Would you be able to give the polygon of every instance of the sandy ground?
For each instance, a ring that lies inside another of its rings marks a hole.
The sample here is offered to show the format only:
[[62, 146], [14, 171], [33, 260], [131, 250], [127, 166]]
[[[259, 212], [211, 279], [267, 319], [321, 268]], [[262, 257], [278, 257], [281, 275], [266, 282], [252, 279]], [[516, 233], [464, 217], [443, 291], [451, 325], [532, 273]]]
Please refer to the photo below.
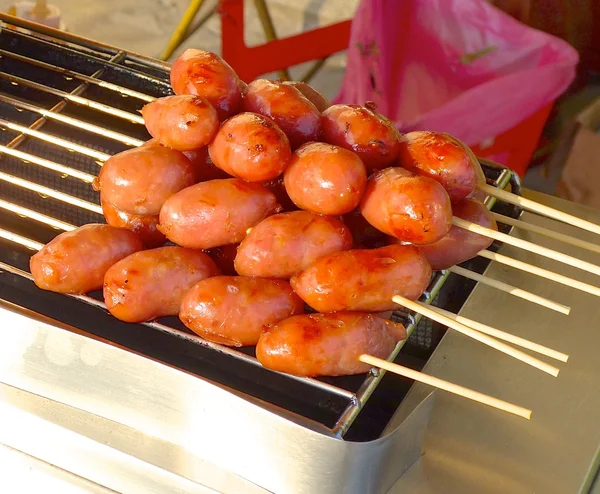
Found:
[[[54, 0], [50, 2], [60, 9], [68, 31], [144, 55], [157, 57], [164, 49], [174, 29], [181, 18], [188, 4], [188, 0]], [[266, 0], [279, 37], [288, 36], [312, 28], [352, 17], [359, 0]], [[193, 34], [174, 55], [189, 47], [202, 48], [220, 53], [221, 38], [219, 17], [215, 14], [203, 27]], [[345, 58], [342, 54], [332, 57], [311, 83], [331, 98], [337, 93], [343, 72]], [[252, 1], [246, 0], [245, 10], [246, 22], [246, 42], [250, 45], [263, 43], [265, 38]], [[217, 4], [217, 0], [206, 0], [198, 17], [209, 11]], [[14, 1], [0, 0], [0, 8], [5, 12]], [[292, 74], [297, 77], [307, 69], [303, 66], [292, 69]]]

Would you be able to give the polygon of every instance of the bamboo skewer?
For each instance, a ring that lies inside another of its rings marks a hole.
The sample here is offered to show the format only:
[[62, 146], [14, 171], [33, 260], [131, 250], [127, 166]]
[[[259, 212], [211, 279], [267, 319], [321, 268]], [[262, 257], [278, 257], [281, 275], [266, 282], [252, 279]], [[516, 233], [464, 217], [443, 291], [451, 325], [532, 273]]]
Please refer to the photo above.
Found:
[[495, 279], [470, 271], [459, 266], [453, 266], [447, 270], [464, 277], [473, 280], [500, 290], [523, 299], [561, 313], [566, 315], [570, 315], [570, 307], [564, 305], [516, 287]]
[[445, 310], [435, 306], [429, 306], [434, 310], [458, 322], [487, 335], [509, 342], [524, 348], [565, 363], [568, 361], [569, 357], [568, 355], [525, 339], [472, 320]]
[[507, 256], [486, 250], [482, 250], [477, 254], [480, 256], [520, 270], [564, 285], [581, 291], [587, 293], [600, 297], [600, 288], [562, 275]]
[[535, 244], [482, 226], [460, 218], [453, 217], [452, 223], [456, 226], [492, 239], [498, 240], [505, 243], [557, 261], [585, 271], [588, 271], [600, 276], [600, 266], [596, 265], [550, 249]]
[[564, 223], [572, 225], [584, 230], [600, 235], [600, 225], [595, 224], [551, 207], [538, 203], [534, 201], [486, 184], [481, 184], [476, 187], [482, 191], [489, 195], [508, 203], [519, 206], [525, 209]]
[[490, 212], [496, 221], [521, 229], [521, 230], [533, 232], [561, 242], [597, 253], [600, 253], [600, 245], [586, 241], [536, 225], [512, 218], [494, 212]]
[[362, 362], [383, 369], [390, 372], [443, 390], [486, 405], [524, 418], [530, 421], [532, 412], [533, 411], [493, 397], [420, 372], [370, 355], [363, 354], [358, 358]]
[[477, 331], [446, 316], [434, 310], [427, 305], [420, 302], [416, 302], [398, 295], [392, 298], [393, 302], [415, 312], [419, 313], [428, 318], [446, 326], [504, 353], [547, 373], [555, 377], [559, 375], [559, 369], [525, 353]]

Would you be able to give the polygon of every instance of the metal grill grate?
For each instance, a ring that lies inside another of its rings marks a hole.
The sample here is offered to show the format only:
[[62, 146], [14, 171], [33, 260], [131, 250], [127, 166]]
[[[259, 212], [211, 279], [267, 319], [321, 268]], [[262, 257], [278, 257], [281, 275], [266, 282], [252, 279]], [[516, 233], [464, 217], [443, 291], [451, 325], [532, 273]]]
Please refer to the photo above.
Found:
[[[7, 283], [18, 286], [32, 277], [26, 270], [29, 255], [61, 231], [92, 222], [103, 222], [98, 194], [91, 189], [90, 182], [110, 155], [140, 144], [149, 138], [139, 112], [143, 105], [154, 98], [170, 94], [167, 65], [66, 34], [34, 32], [28, 22], [1, 15], [0, 20], [5, 23], [0, 34], [0, 237], [9, 248], [1, 249], [0, 269]], [[384, 373], [374, 369], [368, 376], [327, 379], [306, 379], [274, 373], [261, 367], [250, 350], [237, 350], [208, 342], [191, 333], [173, 317], [162, 321], [140, 325], [186, 343], [197, 358], [216, 368], [209, 377], [233, 386], [239, 385], [245, 391], [278, 404], [285, 402], [277, 396], [311, 396], [319, 413], [310, 412], [297, 405], [296, 410], [311, 419], [324, 423], [339, 437], [344, 435], [379, 383]], [[407, 314], [395, 313], [407, 326], [410, 344], [430, 349], [434, 341], [432, 324]], [[434, 298], [444, 307], [450, 294], [441, 290], [448, 273], [438, 273], [421, 300], [428, 301]], [[513, 188], [519, 186], [511, 172], [501, 168], [484, 166], [489, 182], [504, 188], [513, 179]], [[105, 309], [98, 294], [73, 298], [95, 307]], [[109, 319], [108, 324], [130, 332], [132, 328]], [[227, 380], [225, 376], [233, 361], [239, 366]], [[37, 293], [36, 297], [50, 297], [53, 301], [59, 299], [53, 295]], [[403, 341], [389, 358], [394, 359], [403, 346]]]

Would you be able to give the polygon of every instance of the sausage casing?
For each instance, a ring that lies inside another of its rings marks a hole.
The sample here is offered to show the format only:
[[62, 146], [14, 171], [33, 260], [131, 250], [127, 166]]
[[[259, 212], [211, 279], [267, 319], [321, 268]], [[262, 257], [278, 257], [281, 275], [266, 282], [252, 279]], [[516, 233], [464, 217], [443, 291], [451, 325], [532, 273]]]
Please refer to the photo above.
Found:
[[[494, 240], [466, 230], [453, 225], [449, 232], [439, 241], [432, 244], [421, 246], [421, 250], [434, 270], [446, 269], [450, 267], [461, 263], [476, 256], [478, 252], [489, 247]], [[490, 229], [497, 230], [497, 225], [492, 215], [483, 204], [475, 200], [468, 199], [453, 204], [454, 216], [467, 220]]]
[[194, 183], [195, 177], [193, 166], [183, 153], [158, 144], [154, 142], [149, 142], [142, 146], [119, 153], [108, 159], [104, 164], [99, 175], [95, 181], [94, 188], [101, 190], [104, 200], [119, 210], [128, 213], [139, 215], [154, 215], [159, 214], [161, 207], [170, 196]]
[[88, 224], [72, 231], [64, 232], [56, 237], [30, 258], [30, 268], [35, 284], [42, 289], [61, 293], [82, 294], [102, 288], [105, 274], [112, 265], [131, 254], [143, 249], [143, 244], [139, 236], [129, 230], [103, 224]]
[[448, 233], [452, 225], [452, 211], [450, 198], [444, 188], [436, 181], [428, 177], [416, 175], [401, 168], [395, 167], [381, 170], [370, 176], [360, 206], [361, 213], [369, 223], [381, 231], [403, 241], [418, 245], [430, 244], [439, 240]]
[[196, 95], [175, 95], [156, 99], [143, 107], [142, 114], [148, 132], [165, 146], [182, 151], [190, 151], [207, 145], [214, 138], [219, 126], [219, 120], [216, 110], [206, 99]]
[[384, 168], [393, 164], [398, 156], [400, 146], [399, 141], [400, 134], [391, 122], [381, 115], [371, 109], [355, 105], [347, 105], [339, 104], [331, 106], [323, 112], [322, 118], [323, 138], [326, 142], [354, 151], [361, 159], [369, 171]]
[[191, 162], [195, 172], [195, 183], [218, 179], [232, 178], [231, 176], [219, 168], [215, 166], [210, 158], [207, 145], [205, 146], [194, 150], [182, 152]]
[[477, 170], [478, 164], [473, 163], [469, 152], [463, 145], [447, 134], [425, 131], [409, 132], [401, 137], [398, 164], [408, 170], [418, 174], [427, 176], [437, 181], [444, 186], [452, 201], [461, 201], [472, 194], [479, 180]]
[[298, 207], [318, 214], [333, 215], [341, 215], [349, 212], [356, 208], [364, 192], [367, 178], [364, 165], [358, 156], [352, 152], [340, 147], [318, 142], [312, 142], [303, 145], [292, 154], [292, 158], [284, 174], [284, 183], [289, 196]]
[[223, 275], [233, 276], [237, 274], [235, 270], [234, 262], [239, 244], [230, 244], [227, 245], [216, 247], [207, 250], [206, 252], [215, 263]]
[[359, 355], [366, 354], [381, 358], [387, 358], [392, 352], [398, 342], [406, 338], [406, 331], [403, 325], [389, 321], [375, 315], [352, 312], [339, 312], [330, 314], [315, 314], [294, 316], [284, 320], [266, 329], [259, 339], [256, 349], [256, 356], [263, 366], [277, 371], [306, 377], [352, 375], [369, 372], [371, 366], [358, 361]]
[[177, 315], [184, 296], [191, 287], [205, 278], [220, 274], [218, 268], [208, 255], [200, 251], [178, 247], [168, 246], [155, 249], [137, 252], [121, 260], [112, 266], [106, 273], [104, 280], [103, 293], [106, 306], [112, 315], [123, 321], [135, 323], [147, 321], [164, 316]]
[[298, 295], [311, 307], [319, 312], [331, 312], [347, 310], [369, 312], [381, 312], [396, 309], [397, 305], [391, 301], [393, 296], [400, 295], [413, 300], [419, 298], [431, 280], [431, 268], [424, 255], [414, 246], [391, 245], [375, 249], [359, 249], [340, 252], [318, 259], [305, 270], [291, 278], [290, 283]]
[[306, 268], [320, 257], [351, 248], [353, 241], [349, 230], [339, 218], [322, 216], [305, 211], [294, 211], [296, 212], [283, 213], [268, 217], [254, 227], [239, 246], [235, 260], [235, 269], [240, 275], [287, 279]]
[[203, 280], [195, 285], [186, 295], [181, 305], [179, 317], [188, 328], [208, 340], [230, 346], [242, 346], [255, 345], [265, 327], [303, 311], [305, 305], [300, 298], [294, 294], [289, 284], [282, 280], [274, 280], [237, 276], [219, 276]]
[[172, 242], [183, 247], [202, 249], [206, 249], [240, 242], [245, 236], [248, 229], [255, 226], [266, 217], [280, 211], [275, 196], [267, 189], [261, 185], [248, 183], [236, 178], [232, 178], [199, 183], [181, 191], [167, 200], [160, 212], [159, 230]]
[[319, 140], [321, 132], [321, 114], [314, 104], [295, 87], [281, 83], [270, 81], [266, 79], [257, 79], [249, 84], [246, 90], [243, 103], [244, 111], [253, 112], [271, 118], [287, 136], [293, 150], [306, 142]]
[[278, 177], [285, 169], [291, 157], [291, 151], [289, 141], [284, 132], [270, 119], [261, 115], [245, 112], [232, 117], [223, 123], [214, 140], [209, 146], [209, 154], [213, 163], [230, 175], [241, 178], [250, 182], [264, 182]]
[[311, 103], [313, 103], [319, 112], [323, 112], [331, 105], [325, 96], [308, 84], [300, 81], [283, 81], [282, 84], [292, 86], [299, 90]]
[[174, 92], [178, 95], [185, 94], [198, 95], [207, 99], [217, 110], [220, 121], [238, 112], [241, 106], [242, 100], [241, 90], [243, 85], [235, 72], [227, 62], [217, 55], [207, 51], [195, 49], [187, 49], [173, 62], [170, 74], [170, 81]]

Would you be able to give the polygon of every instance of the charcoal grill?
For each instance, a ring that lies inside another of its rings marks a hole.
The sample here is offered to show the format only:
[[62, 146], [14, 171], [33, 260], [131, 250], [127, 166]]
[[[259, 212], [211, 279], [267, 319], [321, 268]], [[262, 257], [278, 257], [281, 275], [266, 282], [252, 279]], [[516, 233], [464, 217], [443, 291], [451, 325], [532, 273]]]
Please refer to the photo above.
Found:
[[[411, 385], [407, 381], [374, 369], [365, 376], [315, 379], [297, 378], [266, 370], [256, 361], [252, 349], [233, 349], [210, 343], [189, 332], [175, 317], [141, 325], [121, 323], [107, 314], [99, 293], [70, 297], [41, 291], [34, 287], [28, 269], [30, 255], [59, 233], [87, 223], [103, 222], [98, 194], [89, 185], [108, 156], [140, 144], [149, 139], [139, 112], [143, 104], [171, 93], [168, 77], [169, 67], [163, 63], [68, 34], [61, 33], [1, 14], [2, 27], [0, 41], [0, 307], [11, 324], [15, 314], [63, 328], [68, 332], [104, 342], [180, 370], [243, 399], [252, 406], [286, 418], [293, 423], [341, 443], [377, 441]], [[388, 358], [419, 369], [423, 367], [445, 330], [413, 313], [398, 311], [391, 316], [405, 323], [409, 336]], [[458, 312], [475, 284], [445, 272], [437, 273], [421, 300]], [[507, 169], [490, 163], [481, 163], [489, 183], [520, 194], [519, 179]], [[516, 218], [520, 214], [514, 207], [488, 202], [490, 208]], [[426, 415], [410, 415], [405, 424], [426, 423], [427, 398], [420, 410]], [[482, 273], [489, 262], [479, 258], [464, 265]], [[12, 329], [4, 322], [0, 331]], [[382, 485], [370, 479], [366, 485]]]

